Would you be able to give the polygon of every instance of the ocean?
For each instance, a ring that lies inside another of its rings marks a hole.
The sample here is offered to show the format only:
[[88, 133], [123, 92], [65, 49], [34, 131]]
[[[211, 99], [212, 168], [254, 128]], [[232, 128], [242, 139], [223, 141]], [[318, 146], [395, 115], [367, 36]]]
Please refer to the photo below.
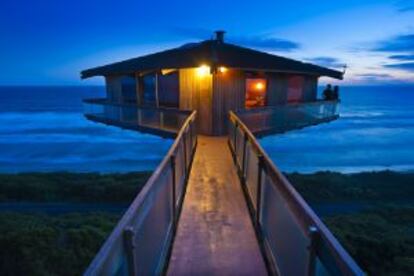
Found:
[[269, 136], [261, 139], [261, 144], [275, 163], [282, 171], [308, 173], [328, 170], [349, 173], [365, 171], [384, 170], [410, 171], [414, 170], [414, 86], [388, 86], [366, 87], [350, 87], [341, 87], [340, 118], [335, 121], [294, 131], [280, 135]]
[[8, 173], [29, 172], [71, 171], [76, 172], [122, 172], [152, 170], [156, 167], [167, 151], [172, 143], [172, 139], [165, 139], [157, 136], [125, 130], [88, 121], [83, 115], [82, 98], [104, 97], [104, 87], [0, 87], [0, 172]]
[[[90, 122], [83, 117], [82, 99], [104, 96], [104, 87], [96, 86], [76, 86], [58, 87], [46, 86], [26, 87], [0, 87], [0, 172], [4, 173], [65, 171], [84, 172], [121, 172], [150, 170], [154, 169], [172, 144], [173, 140]], [[260, 139], [261, 144], [279, 168], [287, 172], [296, 171], [306, 173], [323, 170], [330, 170], [344, 172], [354, 172], [389, 169], [403, 171], [414, 170], [414, 86], [398, 86], [352, 87], [341, 87], [340, 120], [278, 135], [273, 135]]]

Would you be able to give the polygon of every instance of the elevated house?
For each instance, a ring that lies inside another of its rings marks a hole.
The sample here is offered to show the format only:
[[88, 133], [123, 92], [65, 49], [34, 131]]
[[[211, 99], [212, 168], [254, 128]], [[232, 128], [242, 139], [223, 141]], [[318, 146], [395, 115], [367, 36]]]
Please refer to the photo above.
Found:
[[[153, 131], [163, 134], [174, 133], [182, 119], [186, 111], [197, 110], [198, 133], [209, 135], [223, 135], [227, 133], [228, 111], [236, 111], [247, 124], [252, 126], [252, 131], [256, 134], [285, 131], [289, 129], [331, 120], [336, 118], [336, 102], [317, 101], [317, 85], [319, 77], [324, 76], [342, 80], [343, 74], [338, 71], [231, 44], [224, 42], [224, 31], [216, 31], [215, 39], [186, 44], [180, 47], [86, 70], [81, 73], [82, 79], [97, 76], [104, 76], [106, 83], [106, 99], [86, 101], [87, 105], [94, 107], [87, 111], [88, 118], [108, 123], [129, 126], [128, 122], [135, 122], [129, 125], [145, 131]], [[295, 106], [295, 109], [285, 110], [281, 115], [281, 107]], [[131, 106], [140, 109], [142, 113], [132, 112]], [[104, 106], [97, 114], [96, 109]]]
[[261, 147], [255, 136], [286, 131], [336, 119], [338, 115], [336, 109], [337, 101], [317, 100], [317, 81], [322, 75], [342, 80], [341, 72], [226, 43], [223, 31], [217, 31], [215, 39], [189, 44], [173, 49], [83, 71], [82, 78], [104, 76], [106, 81], [106, 98], [85, 100], [86, 117], [94, 121], [161, 135], [175, 137], [175, 141], [143, 188], [135, 198], [86, 270], [84, 275], [304, 275], [364, 275], [363, 272], [279, 170]]

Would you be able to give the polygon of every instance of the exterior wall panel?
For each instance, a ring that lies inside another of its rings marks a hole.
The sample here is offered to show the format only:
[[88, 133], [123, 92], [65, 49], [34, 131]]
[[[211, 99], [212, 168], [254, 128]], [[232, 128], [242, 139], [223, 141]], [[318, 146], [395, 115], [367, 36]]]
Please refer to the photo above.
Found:
[[245, 75], [243, 71], [230, 69], [224, 73], [218, 72], [213, 76], [213, 135], [225, 135], [227, 132], [228, 114], [230, 110], [237, 111], [244, 108], [245, 98]]
[[317, 86], [318, 78], [315, 76], [305, 76], [304, 89], [303, 96], [304, 98], [303, 99], [305, 102], [314, 101], [317, 99]]
[[107, 76], [105, 77], [106, 89], [106, 94], [108, 101], [110, 101], [116, 103], [121, 103], [122, 101], [122, 84], [121, 77], [119, 76]]
[[288, 87], [287, 76], [283, 74], [271, 73], [269, 74], [268, 75], [268, 83], [267, 100], [267, 104], [268, 106], [272, 106], [286, 104], [287, 102], [287, 97]]
[[196, 68], [179, 69], [179, 86], [180, 90], [179, 101], [179, 108], [186, 110], [197, 110], [197, 125], [199, 133], [208, 135], [212, 135], [212, 100], [212, 75], [208, 74], [204, 76], [198, 76]]

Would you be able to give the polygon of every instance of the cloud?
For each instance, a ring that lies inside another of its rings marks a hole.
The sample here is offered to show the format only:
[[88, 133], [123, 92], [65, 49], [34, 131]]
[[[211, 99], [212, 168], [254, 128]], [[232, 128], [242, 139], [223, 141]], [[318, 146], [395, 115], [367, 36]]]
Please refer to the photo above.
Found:
[[401, 61], [414, 61], [414, 54], [401, 54], [399, 55], [392, 55], [388, 57], [391, 59]]
[[[281, 38], [277, 38], [272, 36], [267, 35], [241, 36], [236, 36], [229, 34], [225, 34], [225, 41], [244, 46], [249, 47], [253, 47], [271, 50], [280, 51], [290, 51], [298, 49], [302, 46], [299, 43], [289, 40]], [[187, 38], [199, 39], [201, 40], [210, 39], [214, 38], [214, 32], [215, 31], [201, 28], [189, 28], [179, 27], [177, 28], [173, 28], [172, 32], [176, 35]]]
[[353, 75], [350, 79], [351, 83], [368, 84], [379, 84], [384, 85], [386, 84], [393, 85], [413, 83], [413, 80], [406, 78], [400, 77], [396, 75], [385, 73], [377, 72], [379, 73], [373, 72], [365, 72], [367, 73], [362, 73]]
[[414, 11], [414, 6], [405, 6], [407, 7], [402, 7], [397, 9], [398, 11], [403, 13], [406, 12]]
[[392, 78], [393, 76], [389, 74], [383, 73], [362, 73], [364, 74], [359, 74], [355, 75], [358, 77], [367, 78], [378, 78], [376, 79], [383, 78]]
[[392, 75], [384, 73], [363, 73], [361, 74], [356, 74], [355, 76], [359, 82], [365, 82], [370, 83], [375, 82], [379, 83], [393, 81], [394, 79], [394, 77]]
[[330, 57], [313, 57], [315, 58], [311, 58], [305, 59], [308, 61], [322, 66], [334, 68], [340, 68], [345, 66], [345, 64], [336, 58]]
[[388, 58], [392, 60], [397, 61], [396, 63], [384, 64], [382, 66], [383, 68], [403, 70], [409, 72], [414, 72], [414, 33], [409, 33], [411, 34], [398, 35], [385, 40], [380, 41], [375, 44], [376, 45], [369, 50], [379, 52], [392, 54]]
[[414, 1], [406, 0], [400, 0], [395, 3], [395, 6], [398, 12], [402, 13], [414, 11]]
[[384, 65], [384, 67], [394, 69], [398, 69], [406, 71], [413, 72], [414, 74], [414, 61], [412, 62], [398, 63], [392, 64], [388, 64]]
[[376, 43], [376, 44], [371, 50], [379, 52], [400, 52], [404, 53], [413, 51], [414, 47], [414, 34], [407, 34], [403, 35], [400, 35], [389, 38], [390, 39], [380, 41]]
[[290, 51], [298, 49], [301, 47], [299, 43], [284, 39], [280, 38], [271, 37], [265, 36], [241, 36], [235, 37], [229, 36], [229, 41], [230, 41], [236, 44], [253, 47], [262, 48], [279, 51]]

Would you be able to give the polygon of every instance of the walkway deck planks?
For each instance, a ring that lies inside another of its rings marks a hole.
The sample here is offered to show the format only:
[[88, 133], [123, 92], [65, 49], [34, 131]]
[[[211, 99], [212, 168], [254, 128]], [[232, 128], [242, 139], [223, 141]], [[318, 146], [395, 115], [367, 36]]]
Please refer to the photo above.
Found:
[[198, 146], [190, 175], [187, 192], [178, 226], [167, 273], [169, 275], [267, 275], [265, 264], [257, 241], [236, 170], [227, 143], [227, 139], [223, 137], [214, 137], [198, 136]]

